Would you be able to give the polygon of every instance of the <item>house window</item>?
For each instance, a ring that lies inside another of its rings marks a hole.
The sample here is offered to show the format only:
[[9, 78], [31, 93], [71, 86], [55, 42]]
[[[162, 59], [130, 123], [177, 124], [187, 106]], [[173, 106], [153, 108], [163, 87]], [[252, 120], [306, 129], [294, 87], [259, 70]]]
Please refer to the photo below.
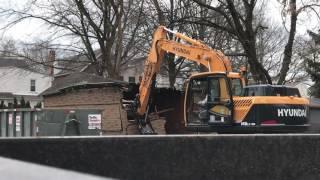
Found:
[[30, 90], [31, 92], [35, 92], [36, 90], [36, 81], [35, 80], [31, 80], [30, 83]]
[[129, 79], [129, 83], [135, 83], [135, 77], [131, 77], [130, 75]]
[[125, 79], [123, 78], [125, 77], [121, 76], [120, 75], [119, 80], [123, 81]]

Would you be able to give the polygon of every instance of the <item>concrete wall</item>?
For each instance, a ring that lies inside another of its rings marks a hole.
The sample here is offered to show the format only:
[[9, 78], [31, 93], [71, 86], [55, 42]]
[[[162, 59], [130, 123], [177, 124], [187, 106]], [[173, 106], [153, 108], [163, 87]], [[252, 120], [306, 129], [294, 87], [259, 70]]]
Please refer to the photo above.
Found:
[[219, 179], [276, 180], [315, 179], [320, 179], [320, 135], [225, 135], [169, 136], [134, 136], [78, 138], [39, 138], [17, 139], [0, 139], [0, 156], [8, 157], [28, 161], [89, 173], [110, 177], [125, 179]]
[[320, 133], [320, 99], [316, 98], [311, 98], [310, 100], [309, 113], [310, 125], [309, 132], [316, 133]]
[[310, 118], [310, 123], [309, 121], [310, 125], [309, 132], [318, 133], [320, 133], [320, 107], [311, 107], [309, 108], [310, 116], [309, 114]]

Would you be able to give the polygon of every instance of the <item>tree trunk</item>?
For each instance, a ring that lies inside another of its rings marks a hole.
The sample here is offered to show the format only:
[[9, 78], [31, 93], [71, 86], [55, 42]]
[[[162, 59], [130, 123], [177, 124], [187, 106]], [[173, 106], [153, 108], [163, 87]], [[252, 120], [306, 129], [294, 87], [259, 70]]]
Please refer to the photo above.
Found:
[[248, 62], [250, 66], [250, 70], [253, 76], [254, 81], [257, 82], [265, 84], [272, 84], [272, 80], [268, 72], [258, 60], [258, 57], [256, 51], [255, 38], [252, 28], [250, 32], [245, 32], [247, 37], [243, 40], [242, 41], [240, 40], [246, 53], [248, 60]]
[[[164, 57], [165, 64], [166, 64], [168, 69], [169, 83], [171, 88], [174, 88], [174, 86], [176, 79], [176, 65], [174, 61], [175, 59], [175, 55], [170, 53], [165, 56]], [[158, 0], [153, 0], [153, 2], [158, 14], [158, 20], [160, 25], [162, 25], [166, 26], [165, 16], [159, 4]], [[172, 19], [173, 17], [174, 4], [173, 0], [170, 0], [170, 15]], [[167, 27], [173, 29], [173, 26], [169, 27]], [[168, 37], [172, 38], [172, 34]]]
[[[205, 26], [203, 25], [199, 25], [199, 32], [198, 36], [199, 40], [204, 41], [205, 37]], [[201, 64], [199, 66], [200, 72], [207, 72], [208, 70], [209, 69], [205, 66]], [[204, 17], [206, 16], [202, 13], [201, 13], [201, 17], [205, 18]], [[204, 12], [203, 9], [201, 12]]]
[[176, 81], [176, 74], [175, 76], [176, 72], [175, 74], [176, 70], [176, 65], [174, 61], [175, 57], [175, 55], [170, 53], [171, 54], [167, 54], [165, 58], [168, 63], [167, 62], [168, 66], [168, 70], [169, 80], [170, 88], [174, 88], [174, 85]]
[[116, 46], [115, 51], [115, 60], [113, 70], [113, 78], [114, 78], [118, 79], [120, 72], [120, 64], [122, 59], [121, 58], [123, 51], [123, 33], [122, 25], [120, 22], [118, 26], [117, 39], [115, 45]]
[[158, 14], [158, 20], [160, 25], [165, 25], [166, 24], [165, 21], [165, 17], [162, 11], [158, 2], [158, 0], [153, 0], [153, 2]]
[[267, 71], [268, 70], [265, 70], [261, 63], [257, 62], [256, 59], [257, 56], [250, 56], [249, 54], [248, 58], [248, 62], [250, 66], [250, 70], [253, 76], [254, 81], [257, 82], [265, 84], [272, 84], [272, 80], [270, 76]]
[[284, 56], [278, 82], [279, 85], [284, 84], [286, 76], [288, 72], [292, 57], [292, 52], [293, 46], [296, 30], [296, 26], [297, 18], [298, 14], [296, 10], [296, 0], [290, 0], [291, 19], [290, 31], [288, 41], [284, 51]]
[[108, 77], [112, 78], [116, 77], [114, 70], [113, 65], [111, 62], [112, 53], [111, 50], [112, 48], [110, 44], [106, 44], [106, 48], [104, 54], [106, 55], [103, 58], [102, 63], [101, 61], [102, 65], [102, 69], [103, 67], [102, 72], [103, 72], [102, 74], [106, 71], [108, 75]]
[[237, 34], [242, 45], [247, 55], [248, 61], [250, 65], [250, 69], [254, 79], [257, 82], [267, 83], [272, 84], [272, 82], [271, 78], [268, 73], [264, 68], [261, 63], [259, 63], [256, 51], [256, 33], [253, 29], [253, 12], [255, 5], [254, 1], [251, 1], [251, 3], [244, 3], [244, 7], [246, 12], [246, 16], [244, 22], [244, 24], [241, 23], [240, 16], [237, 12], [236, 8], [235, 7], [234, 1], [230, 0], [227, 0], [228, 5], [228, 9], [229, 9], [234, 22]]

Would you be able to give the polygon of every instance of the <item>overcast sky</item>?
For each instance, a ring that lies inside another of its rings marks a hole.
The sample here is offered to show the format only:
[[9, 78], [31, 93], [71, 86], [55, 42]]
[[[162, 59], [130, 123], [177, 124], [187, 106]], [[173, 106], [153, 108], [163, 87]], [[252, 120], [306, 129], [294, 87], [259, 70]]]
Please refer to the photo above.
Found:
[[[16, 40], [27, 41], [32, 42], [34, 39], [38, 39], [45, 36], [48, 30], [42, 22], [38, 20], [26, 20], [13, 27], [8, 31], [4, 32], [0, 32], [3, 38], [12, 38]], [[310, 18], [304, 14], [300, 14], [297, 29], [299, 35], [306, 35], [306, 30], [309, 29], [317, 31], [317, 27], [320, 23], [319, 19], [315, 18], [314, 16]], [[282, 24], [281, 15], [281, 6], [277, 0], [269, 0], [266, 7], [266, 13], [269, 17], [272, 22]], [[29, 0], [0, 0], [0, 7], [20, 7]], [[0, 19], [0, 26], [7, 21], [4, 19]]]

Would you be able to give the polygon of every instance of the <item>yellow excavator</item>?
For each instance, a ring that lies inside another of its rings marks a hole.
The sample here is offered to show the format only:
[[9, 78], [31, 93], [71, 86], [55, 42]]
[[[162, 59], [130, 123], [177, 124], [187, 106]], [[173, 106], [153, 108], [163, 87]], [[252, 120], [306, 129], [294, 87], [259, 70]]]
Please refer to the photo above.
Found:
[[[178, 113], [182, 113], [185, 129], [192, 132], [227, 132], [231, 133], [242, 132], [277, 132], [304, 131], [308, 126], [308, 119], [307, 115], [308, 107], [308, 100], [297, 96], [281, 96], [278, 94], [270, 96], [249, 96], [245, 97], [241, 96], [243, 88], [246, 84], [245, 75], [246, 71], [243, 69], [239, 72], [232, 72], [231, 64], [228, 58], [221, 52], [213, 49], [199, 41], [191, 38], [160, 25], [154, 33], [152, 45], [145, 63], [143, 77], [140, 83], [139, 91], [134, 102], [131, 106], [131, 110], [135, 112], [136, 116], [136, 120], [141, 129], [148, 129], [141, 132], [143, 133], [155, 133], [148, 119], [150, 111], [150, 94], [155, 87], [156, 75], [159, 71], [164, 58], [164, 54], [169, 52], [205, 66], [209, 72], [198, 73], [191, 75], [186, 82], [186, 88], [184, 91], [184, 100], [183, 111]], [[172, 33], [175, 37], [181, 40], [178, 42], [167, 38], [167, 33]]]

